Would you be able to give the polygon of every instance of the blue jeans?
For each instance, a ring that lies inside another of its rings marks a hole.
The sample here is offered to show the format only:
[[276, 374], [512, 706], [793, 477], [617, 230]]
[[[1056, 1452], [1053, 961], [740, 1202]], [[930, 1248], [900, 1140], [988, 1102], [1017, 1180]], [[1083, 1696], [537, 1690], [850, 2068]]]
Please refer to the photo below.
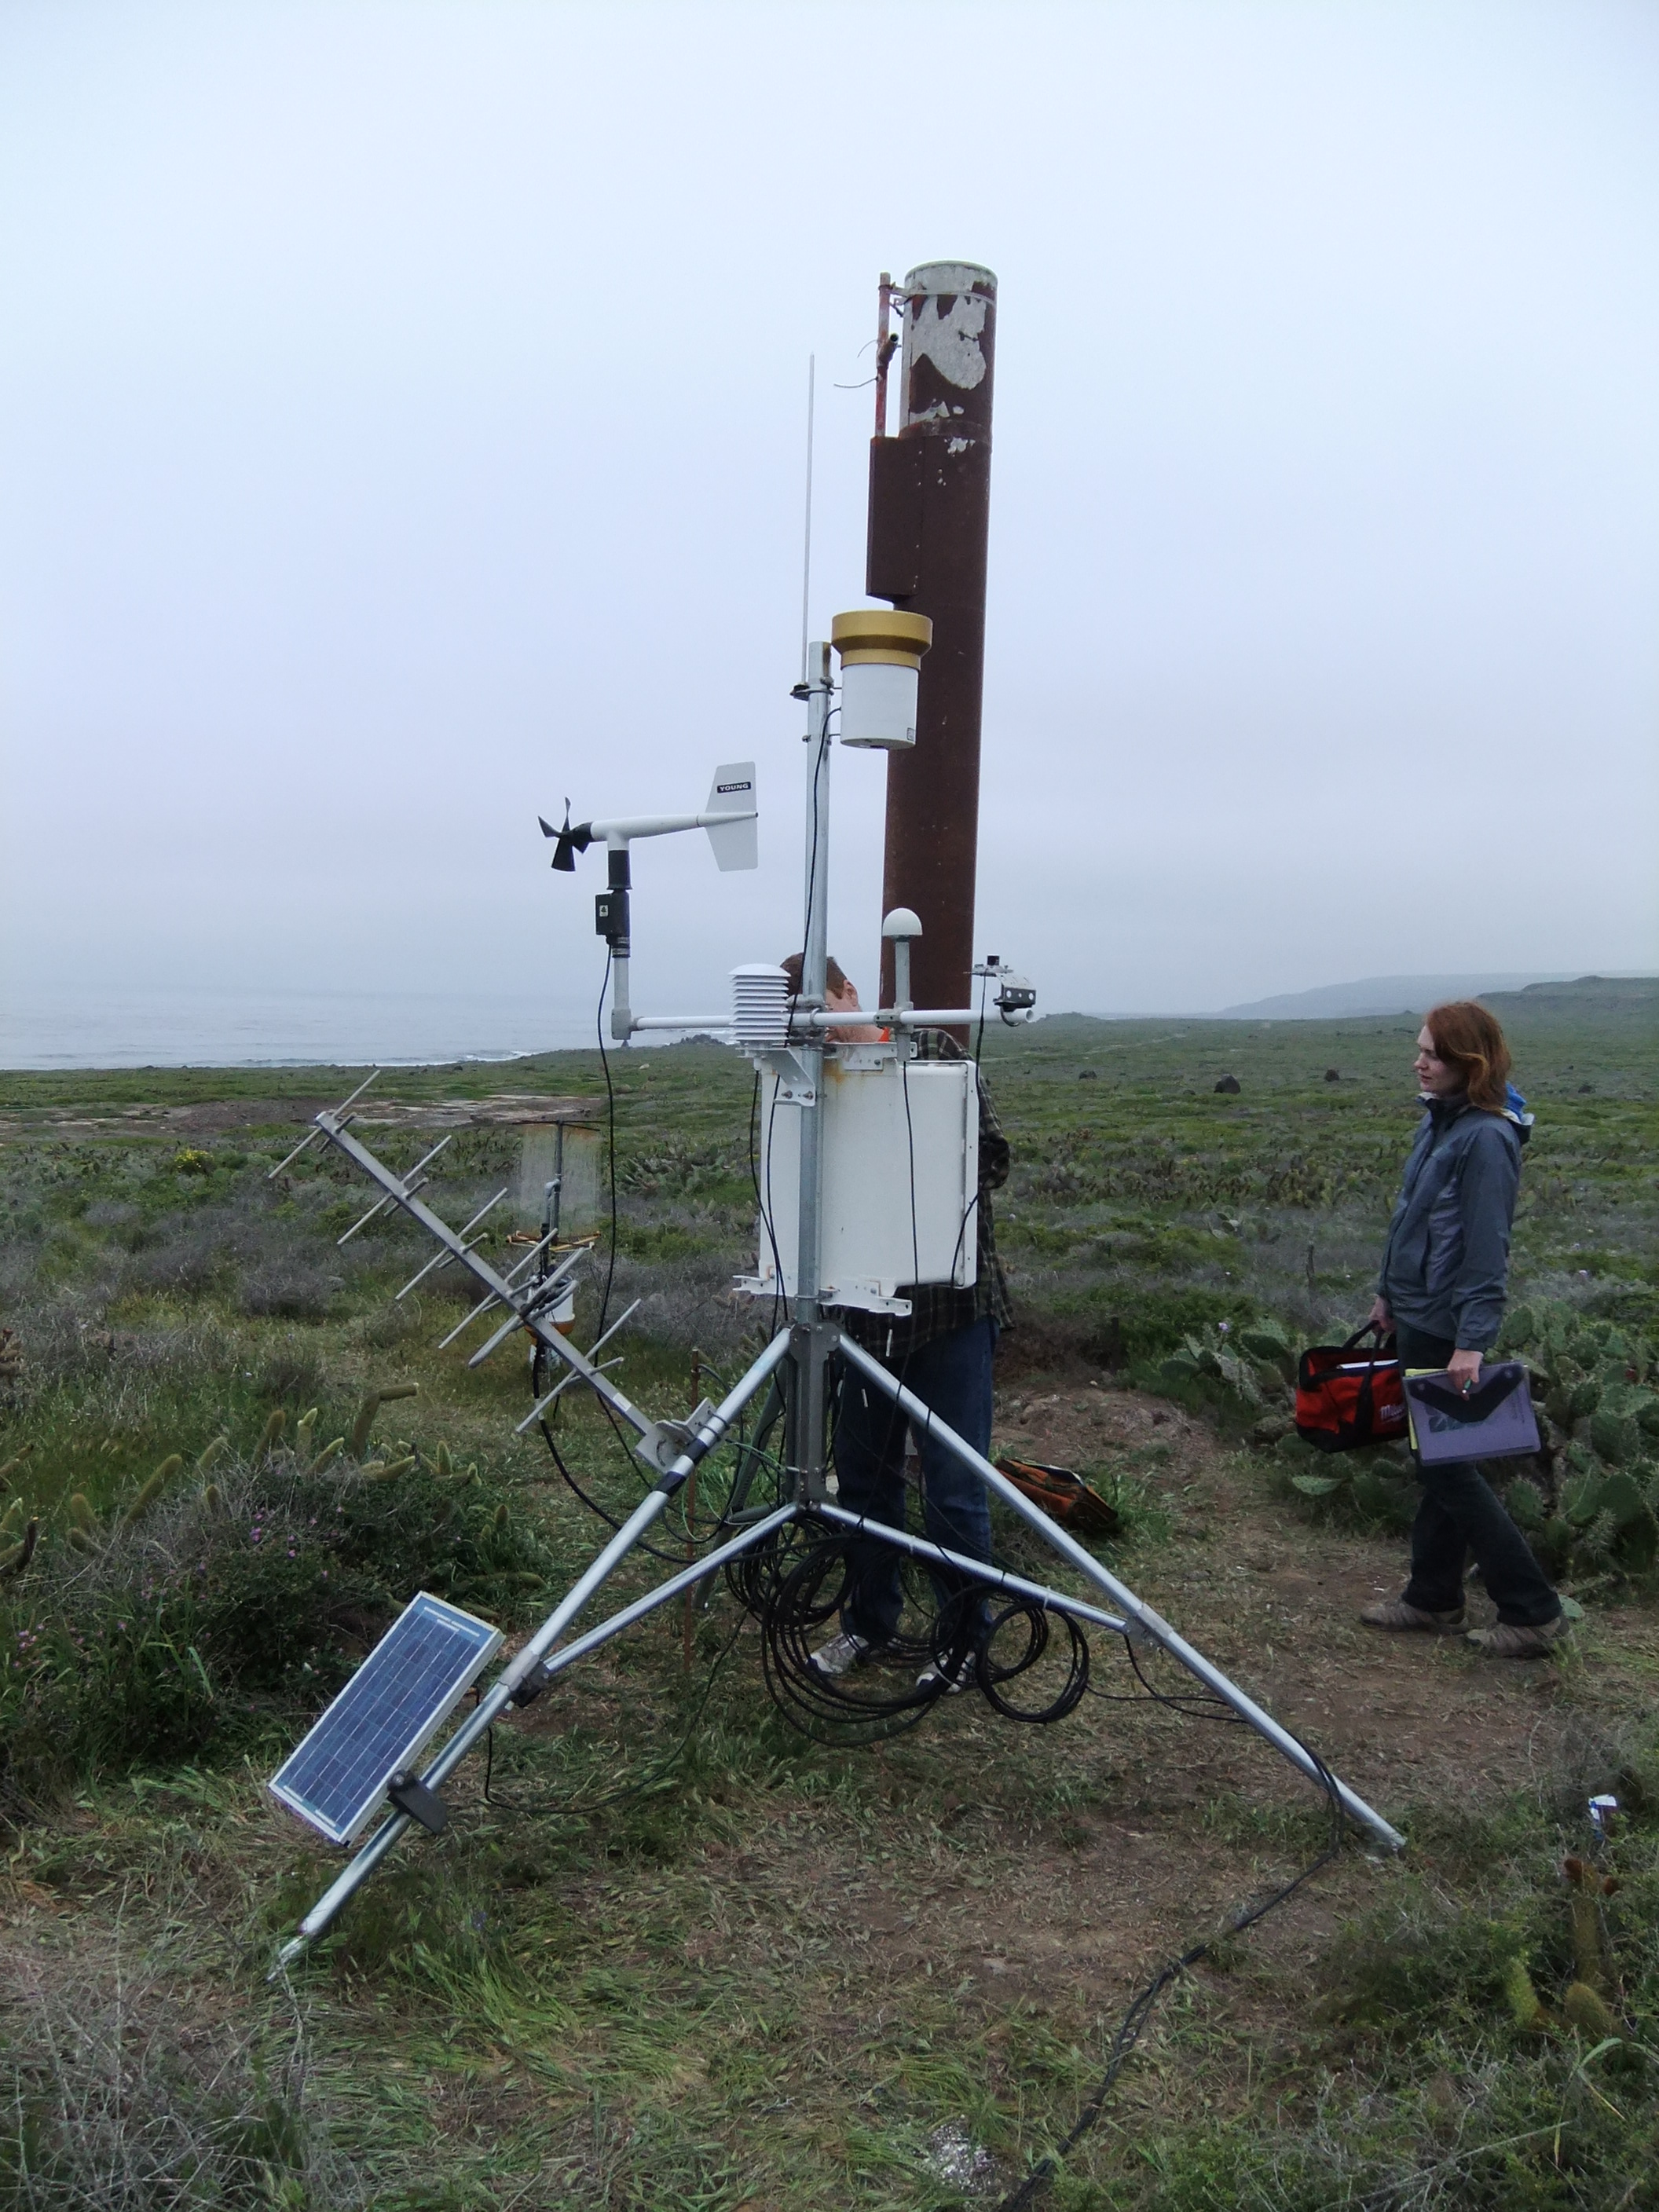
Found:
[[[1501, 1624], [1536, 1626], [1553, 1621], [1562, 1611], [1559, 1600], [1522, 1535], [1480, 1471], [1480, 1462], [1421, 1468], [1417, 1474], [1424, 1492], [1411, 1532], [1412, 1571], [1404, 1601], [1425, 1611], [1452, 1612], [1462, 1607], [1465, 1556], [1472, 1551]], [[1395, 1330], [1402, 1369], [1445, 1368], [1455, 1347], [1449, 1340], [1438, 1339], [1401, 1323]]]
[[[890, 1399], [852, 1370], [843, 1366], [834, 1444], [840, 1504], [897, 1529], [906, 1525], [903, 1461], [909, 1421]], [[998, 1328], [988, 1316], [925, 1344], [890, 1366], [897, 1379], [981, 1455], [989, 1455], [993, 1408], [992, 1367]], [[988, 1494], [981, 1479], [918, 1422], [914, 1430], [921, 1468], [924, 1532], [933, 1540], [971, 1558], [990, 1560], [991, 1541]], [[842, 1613], [845, 1627], [876, 1644], [889, 1641], [896, 1632], [902, 1604], [900, 1551], [876, 1538], [856, 1538], [848, 1546], [848, 1584]], [[975, 1640], [989, 1618], [981, 1584], [939, 1562], [929, 1567], [940, 1611], [942, 1649]]]

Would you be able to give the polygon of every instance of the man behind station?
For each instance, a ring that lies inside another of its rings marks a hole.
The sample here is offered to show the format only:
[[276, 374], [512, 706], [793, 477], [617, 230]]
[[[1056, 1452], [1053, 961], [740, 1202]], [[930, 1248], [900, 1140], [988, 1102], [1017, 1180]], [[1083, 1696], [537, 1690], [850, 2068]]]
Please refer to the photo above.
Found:
[[[993, 1416], [993, 1359], [999, 1336], [1013, 1317], [1006, 1278], [996, 1250], [991, 1194], [1008, 1180], [1012, 1151], [981, 1081], [975, 1279], [969, 1287], [935, 1283], [900, 1287], [912, 1310], [903, 1317], [848, 1310], [842, 1316], [843, 1329], [980, 1455], [989, 1455]], [[932, 1540], [971, 1559], [991, 1559], [988, 1497], [981, 1479], [918, 1422], [843, 1367], [833, 1438], [839, 1502], [844, 1508], [900, 1529], [905, 1523], [904, 1456], [908, 1433], [914, 1433], [921, 1469], [924, 1532]], [[813, 1667], [833, 1679], [888, 1655], [896, 1634], [902, 1603], [899, 1553], [878, 1538], [852, 1540], [840, 1632], [812, 1654]], [[936, 1656], [919, 1677], [919, 1687], [957, 1692], [969, 1680], [988, 1618], [982, 1585], [940, 1561], [930, 1569], [940, 1612]], [[861, 1011], [857, 990], [833, 959], [827, 966], [826, 1005], [830, 1012], [855, 1016]], [[962, 1059], [963, 1049], [946, 1031], [923, 1031], [915, 1041], [916, 1059]], [[883, 1034], [872, 1024], [850, 1022], [829, 1032], [831, 1040], [874, 1042]], [[796, 995], [801, 989], [802, 957], [796, 953], [782, 963]]]

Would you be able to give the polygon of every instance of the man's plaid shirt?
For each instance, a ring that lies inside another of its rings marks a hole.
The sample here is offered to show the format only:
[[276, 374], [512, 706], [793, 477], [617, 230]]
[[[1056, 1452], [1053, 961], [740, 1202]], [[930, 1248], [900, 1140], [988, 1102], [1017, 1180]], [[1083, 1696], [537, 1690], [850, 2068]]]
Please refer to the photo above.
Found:
[[[1001, 1331], [1012, 1324], [1013, 1312], [1006, 1276], [996, 1249], [991, 1193], [1006, 1183], [1011, 1169], [1011, 1148], [981, 1078], [978, 1085], [980, 1125], [976, 1279], [970, 1287], [958, 1288], [945, 1283], [902, 1286], [898, 1294], [912, 1304], [908, 1317], [843, 1310], [842, 1326], [854, 1340], [883, 1360], [901, 1359], [928, 1342], [989, 1316]], [[947, 1031], [926, 1030], [917, 1036], [915, 1058], [927, 1060], [962, 1059], [963, 1048]]]

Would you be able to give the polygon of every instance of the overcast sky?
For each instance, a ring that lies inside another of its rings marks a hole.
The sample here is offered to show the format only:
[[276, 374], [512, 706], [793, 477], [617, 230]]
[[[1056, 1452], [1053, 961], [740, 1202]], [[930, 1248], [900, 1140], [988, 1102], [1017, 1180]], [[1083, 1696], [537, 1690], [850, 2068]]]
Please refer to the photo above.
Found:
[[[1000, 278], [978, 940], [1030, 969], [1048, 1008], [1194, 1010], [1367, 974], [1659, 965], [1659, 11], [1650, 4], [1357, 4], [637, 5], [5, 2], [0, 8], [0, 648], [6, 981], [37, 1004], [167, 991], [518, 993], [569, 1042], [599, 988], [595, 856], [575, 879], [550, 874], [536, 815], [696, 805], [718, 760], [759, 761], [763, 868], [722, 878], [698, 838], [639, 852], [635, 1000], [642, 1008], [720, 1006], [727, 968], [798, 942], [802, 752], [797, 675], [806, 360], [819, 367], [812, 628], [860, 603], [869, 392], [875, 278], [939, 257], [981, 260]], [[841, 751], [836, 762], [834, 946], [867, 983], [878, 927], [882, 757]]]

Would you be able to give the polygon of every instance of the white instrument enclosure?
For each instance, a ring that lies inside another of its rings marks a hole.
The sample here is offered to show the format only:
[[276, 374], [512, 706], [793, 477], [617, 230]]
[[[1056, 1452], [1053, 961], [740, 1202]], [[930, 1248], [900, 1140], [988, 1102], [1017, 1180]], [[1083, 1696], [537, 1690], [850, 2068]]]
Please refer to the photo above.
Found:
[[907, 750], [915, 747], [919, 690], [918, 671], [914, 665], [854, 663], [842, 669], [841, 743], [848, 746], [884, 750]]
[[[901, 1060], [897, 1047], [841, 1045], [823, 1056], [823, 1160], [820, 1299], [827, 1305], [904, 1314], [910, 1305], [897, 1295], [901, 1285], [945, 1284], [969, 1288], [976, 1280], [979, 1122], [976, 1068], [970, 1060]], [[800, 1109], [778, 1096], [780, 1076], [763, 1069], [759, 1110], [761, 1217], [758, 1225], [758, 1274], [741, 1285], [757, 1295], [797, 1297]]]

